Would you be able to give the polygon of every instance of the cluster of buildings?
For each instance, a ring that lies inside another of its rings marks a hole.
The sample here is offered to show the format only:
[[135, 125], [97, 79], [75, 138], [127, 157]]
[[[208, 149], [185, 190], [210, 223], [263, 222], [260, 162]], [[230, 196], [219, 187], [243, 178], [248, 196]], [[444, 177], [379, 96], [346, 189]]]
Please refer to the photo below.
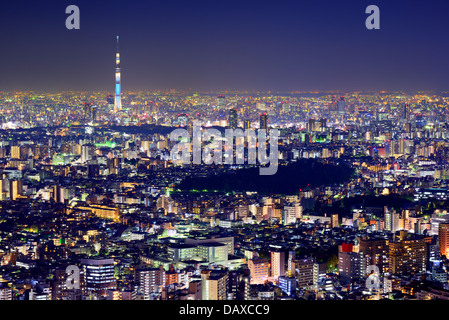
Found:
[[[0, 300], [161, 300], [370, 299], [445, 299], [449, 297], [447, 273], [449, 247], [448, 180], [449, 133], [446, 123], [449, 100], [444, 96], [378, 93], [320, 94], [237, 93], [205, 94], [172, 90], [167, 92], [120, 92], [120, 101], [104, 92], [50, 94], [22, 92], [0, 94], [0, 252]], [[347, 165], [355, 171], [348, 181], [315, 187], [299, 186], [295, 194], [261, 194], [255, 191], [181, 190], [178, 186], [185, 178], [227, 174], [251, 165], [213, 165], [175, 164], [169, 153], [175, 142], [169, 139], [170, 131], [180, 127], [190, 128], [196, 120], [205, 128], [279, 129], [280, 133], [278, 155], [280, 166], [306, 159], [331, 165]], [[400, 203], [380, 204], [390, 197], [400, 198]], [[379, 204], [368, 203], [369, 198], [379, 199]]]

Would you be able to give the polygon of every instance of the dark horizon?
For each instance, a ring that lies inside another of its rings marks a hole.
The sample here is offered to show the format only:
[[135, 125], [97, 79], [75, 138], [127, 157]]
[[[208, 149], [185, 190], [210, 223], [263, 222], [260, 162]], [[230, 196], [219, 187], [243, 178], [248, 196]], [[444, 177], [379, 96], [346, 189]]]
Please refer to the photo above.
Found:
[[[311, 2], [283, 0], [275, 3], [264, 1], [231, 1], [220, 3], [200, 0], [191, 2], [171, 1], [142, 3], [138, 1], [98, 1], [94, 3], [82, 0], [75, 3], [47, 1], [36, 4], [29, 1], [4, 3], [0, 12], [0, 25], [3, 37], [0, 65], [1, 72], [0, 91], [26, 91], [48, 92], [71, 91], [113, 91], [114, 76], [115, 36], [120, 35], [120, 45], [123, 91], [190, 90], [203, 92], [236, 91], [271, 91], [275, 92], [308, 91], [449, 91], [449, 35], [449, 22], [445, 15], [449, 8], [449, 3], [443, 0], [419, 1], [336, 1], [320, 0]], [[365, 8], [372, 3], [380, 7], [381, 30], [366, 30], [365, 25]], [[81, 17], [80, 30], [66, 30], [65, 25], [65, 7], [73, 3], [80, 8]]]

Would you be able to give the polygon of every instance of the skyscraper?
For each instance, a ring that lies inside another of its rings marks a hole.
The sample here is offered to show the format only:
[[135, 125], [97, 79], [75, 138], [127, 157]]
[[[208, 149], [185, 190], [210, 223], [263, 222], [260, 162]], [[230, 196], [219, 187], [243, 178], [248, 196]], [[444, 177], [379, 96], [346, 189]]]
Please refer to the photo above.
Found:
[[224, 107], [225, 103], [225, 97], [226, 99], [225, 95], [218, 95], [217, 100], [217, 107], [218, 109], [222, 109]]
[[339, 101], [338, 102], [337, 107], [338, 113], [343, 114], [345, 114], [345, 101], [344, 96], [341, 96]]
[[229, 127], [232, 129], [237, 129], [238, 121], [237, 114], [237, 110], [235, 108], [231, 108], [229, 111]]
[[308, 124], [307, 130], [310, 132], [313, 131], [315, 131], [316, 125], [316, 123], [315, 119], [311, 119], [313, 118], [309, 119]]
[[121, 71], [120, 64], [119, 43], [119, 36], [117, 36], [117, 48], [116, 57], [115, 78], [115, 89], [114, 108], [114, 112], [120, 111], [122, 106], [121, 103]]
[[265, 113], [264, 113], [260, 115], [260, 129], [264, 129], [267, 130], [268, 128], [268, 115]]

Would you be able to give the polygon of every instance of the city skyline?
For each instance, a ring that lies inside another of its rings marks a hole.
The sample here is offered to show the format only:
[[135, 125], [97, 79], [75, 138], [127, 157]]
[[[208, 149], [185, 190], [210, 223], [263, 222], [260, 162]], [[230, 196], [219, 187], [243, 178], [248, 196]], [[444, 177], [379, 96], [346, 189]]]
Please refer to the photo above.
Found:
[[[0, 285], [0, 301], [69, 301], [144, 301], [167, 316], [263, 315], [273, 317], [304, 309], [306, 300], [339, 300], [347, 312], [346, 301], [377, 300], [449, 300], [449, 64], [448, 1], [362, 0], [276, 1], [161, 1], [113, 0], [32, 3], [28, 0], [19, 3], [7, 2], [0, 9], [0, 27], [5, 45], [0, 52]], [[159, 303], [178, 301], [166, 308]]]

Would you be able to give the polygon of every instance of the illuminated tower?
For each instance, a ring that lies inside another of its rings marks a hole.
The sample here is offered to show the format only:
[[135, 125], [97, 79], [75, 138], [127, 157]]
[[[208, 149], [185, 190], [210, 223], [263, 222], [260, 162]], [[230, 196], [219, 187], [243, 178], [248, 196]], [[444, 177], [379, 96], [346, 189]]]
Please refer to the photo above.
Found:
[[121, 73], [120, 64], [119, 43], [119, 36], [117, 36], [117, 48], [116, 57], [115, 78], [115, 89], [114, 108], [114, 112], [121, 110]]

